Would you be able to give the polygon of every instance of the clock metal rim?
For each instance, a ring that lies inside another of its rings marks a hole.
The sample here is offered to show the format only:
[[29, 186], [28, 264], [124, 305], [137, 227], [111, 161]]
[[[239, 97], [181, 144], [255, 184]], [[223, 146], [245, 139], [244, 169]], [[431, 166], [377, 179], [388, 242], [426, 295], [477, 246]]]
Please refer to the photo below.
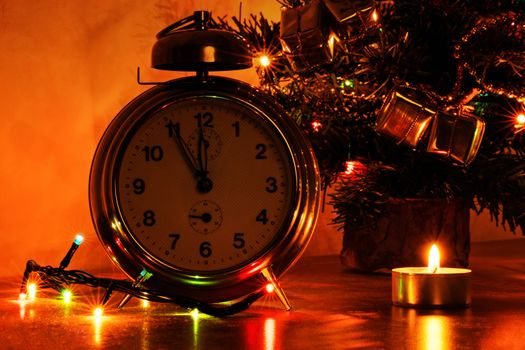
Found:
[[[261, 256], [265, 255], [268, 249], [272, 248], [273, 244], [277, 237], [274, 237], [271, 242], [253, 257], [239, 264], [221, 270], [203, 271], [180, 268], [171, 264], [148, 250], [136, 236], [132, 229], [128, 228], [124, 219], [122, 216], [120, 222], [125, 232], [129, 233], [133, 245], [136, 245], [145, 254], [147, 259], [152, 265], [161, 266], [164, 270], [179, 274], [195, 277], [195, 274], [199, 276], [199, 281], [205, 281], [210, 278], [214, 280], [219, 276], [226, 274], [235, 274], [241, 272], [251, 262], [258, 260]], [[218, 100], [225, 102], [245, 103], [245, 101], [237, 101], [237, 97], [225, 96], [217, 96], [217, 94], [194, 94], [178, 98], [173, 102], [174, 98], [170, 98], [170, 104], [159, 103], [161, 109], [168, 108], [173, 103], [178, 103], [188, 101], [193, 101], [198, 104], [201, 101], [210, 103], [214, 100]], [[297, 182], [296, 160], [291, 157], [291, 149], [288, 142], [276, 125], [272, 125], [272, 129], [280, 133], [279, 139], [284, 142], [287, 152], [287, 156], [292, 166], [293, 173], [291, 186], [294, 190], [292, 194], [291, 203], [297, 202]], [[119, 167], [117, 166], [112, 182], [115, 189], [114, 199], [117, 204], [122, 203], [116, 190], [119, 182]], [[142, 114], [140, 119], [132, 128], [139, 128], [146, 122], [148, 117], [152, 117], [159, 109], [155, 109], [152, 113], [146, 114]], [[281, 227], [285, 227], [294, 220], [293, 208], [287, 208], [286, 213], [286, 218]], [[129, 138], [135, 134], [133, 131], [127, 135], [130, 136], [122, 142], [121, 149], [127, 149], [129, 146]], [[258, 118], [262, 117], [260, 113], [253, 111], [256, 107], [246, 105], [252, 114], [255, 114]], [[121, 157], [124, 155], [120, 152], [117, 156], [117, 164], [121, 163]], [[268, 123], [268, 120], [261, 118], [262, 122]]]
[[[147, 283], [148, 287], [161, 290], [175, 290], [184, 296], [196, 297], [205, 301], [218, 302], [236, 299], [261, 288], [260, 271], [267, 267], [271, 267], [277, 276], [282, 275], [299, 257], [306, 247], [314, 228], [320, 203], [319, 196], [319, 172], [313, 151], [303, 134], [286, 113], [275, 101], [250, 85], [231, 79], [220, 77], [195, 78], [195, 77], [174, 80], [165, 85], [156, 86], [139, 95], [120, 111], [105, 131], [96, 150], [91, 169], [89, 187], [90, 209], [96, 231], [107, 252], [114, 262], [132, 279], [136, 278], [144, 267], [155, 275]], [[289, 226], [285, 233], [281, 232], [280, 238], [276, 238], [264, 252], [247, 265], [222, 272], [198, 275], [176, 270], [171, 266], [164, 266], [153, 259], [134, 242], [133, 234], [125, 225], [120, 210], [115, 182], [117, 175], [119, 153], [130, 131], [141, 118], [156, 111], [165, 103], [177, 99], [199, 97], [203, 96], [218, 96], [244, 105], [275, 126], [289, 149], [294, 169], [295, 191], [291, 211], [293, 215], [287, 222]]]

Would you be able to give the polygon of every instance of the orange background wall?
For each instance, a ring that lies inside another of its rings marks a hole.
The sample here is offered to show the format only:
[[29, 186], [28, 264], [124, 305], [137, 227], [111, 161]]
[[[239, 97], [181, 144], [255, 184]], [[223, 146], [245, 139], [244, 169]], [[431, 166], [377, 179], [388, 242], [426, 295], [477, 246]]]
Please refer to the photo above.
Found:
[[[167, 0], [126, 0], [88, 1], [74, 0], [10, 1], [0, 0], [0, 76], [2, 80], [0, 95], [2, 110], [0, 129], [0, 150], [1, 154], [0, 185], [0, 275], [21, 275], [26, 259], [33, 258], [42, 264], [57, 265], [67, 250], [75, 233], [79, 231], [86, 233], [86, 242], [77, 254], [71, 267], [91, 270], [107, 267], [110, 263], [99, 243], [91, 223], [88, 201], [88, 180], [90, 165], [98, 140], [108, 123], [125, 104], [146, 88], [135, 84], [136, 66], [142, 66], [144, 80], [164, 80], [178, 77], [176, 73], [156, 72], [150, 69], [150, 52], [157, 32], [165, 26], [200, 9], [210, 10], [216, 15], [239, 15], [239, 0], [197, 0], [189, 1]], [[328, 215], [323, 215], [308, 254], [338, 253], [342, 235], [326, 224], [329, 220]], [[244, 0], [243, 14], [263, 12], [268, 19], [279, 20], [279, 4], [272, 0]], [[252, 70], [228, 75], [256, 84], [256, 75]], [[493, 225], [481, 224], [482, 230], [493, 232]]]

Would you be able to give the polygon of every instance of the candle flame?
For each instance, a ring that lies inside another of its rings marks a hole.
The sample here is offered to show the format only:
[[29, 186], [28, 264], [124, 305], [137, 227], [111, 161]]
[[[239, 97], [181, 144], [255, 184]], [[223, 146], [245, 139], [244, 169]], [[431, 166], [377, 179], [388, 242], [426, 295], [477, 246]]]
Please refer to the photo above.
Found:
[[432, 273], [433, 273], [437, 272], [440, 266], [440, 259], [438, 247], [434, 244], [433, 244], [429, 252], [428, 265], [428, 271]]

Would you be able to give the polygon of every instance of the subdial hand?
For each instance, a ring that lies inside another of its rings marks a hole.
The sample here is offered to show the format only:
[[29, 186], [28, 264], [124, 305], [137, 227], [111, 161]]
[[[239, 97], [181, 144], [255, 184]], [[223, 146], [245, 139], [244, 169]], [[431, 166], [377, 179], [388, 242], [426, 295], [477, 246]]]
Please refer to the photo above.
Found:
[[201, 215], [189, 215], [190, 218], [200, 219], [201, 220], [205, 223], [209, 223], [212, 219], [212, 215], [208, 213], [204, 213]]

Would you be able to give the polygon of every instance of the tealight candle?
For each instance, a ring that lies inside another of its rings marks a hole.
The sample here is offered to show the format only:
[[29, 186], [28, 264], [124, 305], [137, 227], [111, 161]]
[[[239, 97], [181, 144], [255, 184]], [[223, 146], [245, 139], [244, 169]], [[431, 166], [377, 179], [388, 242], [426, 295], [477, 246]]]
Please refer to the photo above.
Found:
[[410, 267], [396, 268], [392, 270], [392, 300], [393, 304], [398, 306], [428, 308], [443, 308], [466, 307], [470, 306], [471, 301], [470, 280], [471, 270], [462, 268], [456, 268], [440, 267], [439, 258], [439, 252], [437, 246], [433, 245], [429, 254], [429, 262], [427, 267]]

